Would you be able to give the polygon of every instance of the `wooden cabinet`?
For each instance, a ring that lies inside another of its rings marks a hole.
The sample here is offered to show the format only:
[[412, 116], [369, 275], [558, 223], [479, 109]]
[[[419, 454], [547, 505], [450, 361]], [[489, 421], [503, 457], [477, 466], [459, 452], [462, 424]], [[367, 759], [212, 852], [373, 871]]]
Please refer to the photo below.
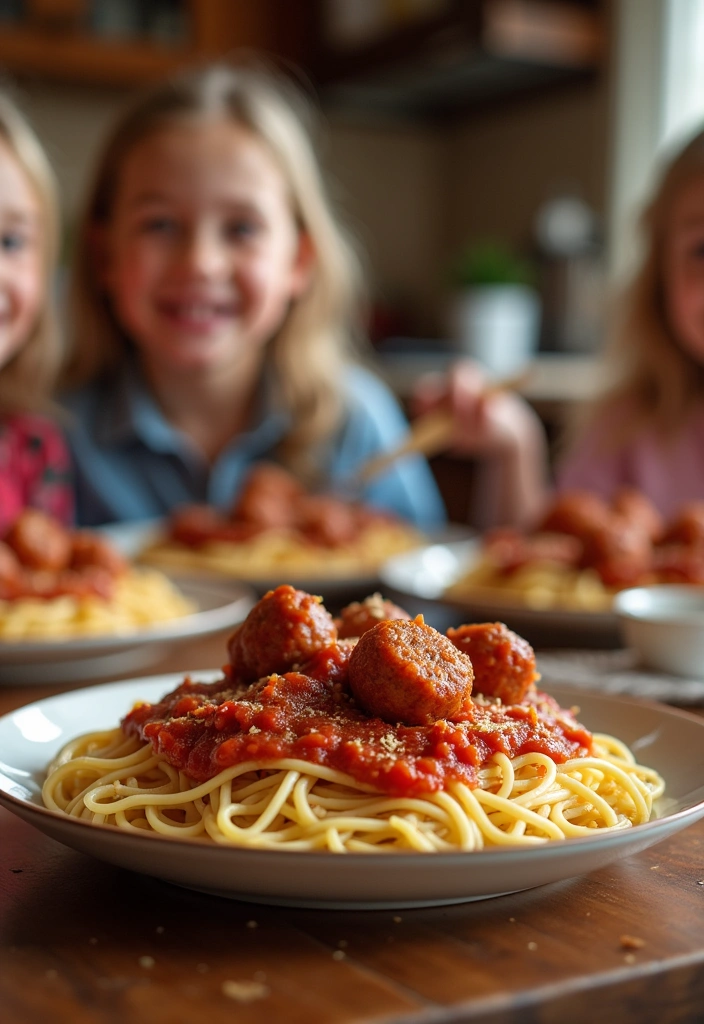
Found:
[[486, 101], [589, 76], [600, 69], [605, 51], [606, 27], [602, 0], [401, 0], [355, 5], [354, 0], [316, 0], [314, 72], [326, 97], [341, 106], [371, 113], [431, 116], [449, 114]]
[[0, 22], [0, 67], [10, 74], [99, 85], [128, 86], [153, 80], [184, 64], [221, 56], [241, 47], [295, 60], [301, 59], [302, 33], [296, 30], [299, 0], [279, 4], [273, 0], [29, 0], [4, 5], [5, 16]]
[[0, 0], [0, 68], [12, 74], [100, 85], [132, 85], [154, 79], [183, 64], [224, 55], [239, 47], [254, 50], [301, 65], [320, 89], [321, 98], [370, 113], [437, 114], [592, 72], [599, 67], [604, 49], [602, 0], [376, 0], [372, 4], [351, 0]]

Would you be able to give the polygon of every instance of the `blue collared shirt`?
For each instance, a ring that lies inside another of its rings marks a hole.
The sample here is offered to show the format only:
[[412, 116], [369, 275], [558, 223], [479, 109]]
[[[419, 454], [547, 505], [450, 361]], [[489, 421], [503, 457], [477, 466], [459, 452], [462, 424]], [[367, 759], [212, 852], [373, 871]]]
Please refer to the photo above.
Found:
[[[164, 516], [180, 504], [207, 503], [227, 511], [231, 507], [253, 463], [274, 458], [275, 447], [287, 430], [287, 417], [263, 396], [260, 411], [248, 429], [236, 437], [211, 465], [186, 434], [172, 426], [165, 418], [134, 364], [120, 373], [114, 383], [86, 387], [64, 397], [64, 404], [71, 414], [66, 430], [75, 465], [77, 522], [84, 527]], [[330, 488], [340, 484], [367, 458], [396, 446], [409, 427], [395, 398], [383, 382], [362, 367], [354, 366], [345, 375], [347, 418], [321, 454]], [[368, 504], [391, 510], [426, 530], [445, 522], [445, 510], [427, 461], [415, 456], [402, 459], [368, 485], [360, 498]]]

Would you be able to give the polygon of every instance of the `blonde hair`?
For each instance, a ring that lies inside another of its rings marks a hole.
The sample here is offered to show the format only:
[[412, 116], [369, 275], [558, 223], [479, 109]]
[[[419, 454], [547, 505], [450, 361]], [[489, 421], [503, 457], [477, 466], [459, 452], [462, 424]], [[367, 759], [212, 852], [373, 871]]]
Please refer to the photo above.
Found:
[[361, 321], [362, 275], [354, 246], [336, 218], [324, 186], [313, 143], [312, 107], [300, 89], [281, 74], [252, 61], [212, 65], [186, 71], [138, 98], [117, 123], [100, 158], [78, 235], [71, 301], [73, 328], [73, 351], [65, 382], [75, 387], [109, 376], [134, 348], [114, 316], [96, 274], [90, 237], [96, 226], [108, 223], [124, 162], [135, 146], [152, 134], [193, 117], [228, 117], [257, 135], [270, 148], [287, 181], [294, 215], [301, 230], [311, 238], [316, 264], [308, 290], [293, 303], [277, 335], [268, 344], [280, 405], [290, 413], [292, 427], [278, 454], [283, 462], [304, 475], [312, 475], [309, 447], [329, 436], [342, 414], [341, 380], [344, 362]]
[[4, 414], [38, 408], [46, 405], [56, 378], [61, 355], [53, 295], [53, 276], [58, 253], [59, 235], [59, 219], [57, 189], [53, 172], [39, 140], [18, 108], [6, 94], [0, 93], [0, 139], [6, 144], [27, 177], [39, 203], [44, 285], [44, 301], [29, 337], [20, 349], [0, 371], [0, 413]]
[[644, 240], [643, 256], [631, 283], [624, 291], [614, 311], [613, 328], [604, 354], [605, 379], [611, 382], [607, 389], [579, 413], [576, 433], [587, 424], [609, 423], [608, 438], [604, 437], [604, 445], [611, 449], [622, 446], [646, 429], [655, 433], [663, 443], [673, 441], [704, 392], [704, 368], [679, 343], [668, 321], [664, 283], [664, 253], [674, 203], [684, 187], [700, 178], [704, 188], [704, 131], [700, 131], [667, 164], [652, 198], [641, 214], [640, 225]]

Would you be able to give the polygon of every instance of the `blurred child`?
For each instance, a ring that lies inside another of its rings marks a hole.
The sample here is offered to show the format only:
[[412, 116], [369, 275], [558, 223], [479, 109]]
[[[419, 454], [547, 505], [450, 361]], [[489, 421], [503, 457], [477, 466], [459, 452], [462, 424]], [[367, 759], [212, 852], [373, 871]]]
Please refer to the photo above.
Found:
[[[601, 393], [577, 413], [555, 473], [558, 491], [589, 491], [611, 500], [624, 485], [645, 494], [667, 520], [689, 502], [704, 500], [704, 131], [699, 132], [671, 159], [640, 219], [645, 241], [641, 263], [629, 287], [624, 291], [603, 360], [602, 377], [606, 384]], [[453, 404], [456, 413], [458, 450], [470, 450], [478, 434], [471, 417], [477, 406], [457, 396], [462, 376], [473, 372], [463, 363], [454, 369]], [[526, 492], [535, 496], [539, 508], [544, 474], [531, 465], [517, 440], [513, 450], [529, 482]], [[496, 399], [490, 401], [498, 416]]]
[[[70, 434], [78, 475], [78, 518], [83, 525], [164, 515], [176, 506], [197, 501], [229, 509], [254, 461], [276, 460], [310, 484], [335, 488], [368, 456], [398, 443], [408, 425], [387, 387], [353, 360], [352, 338], [360, 323], [360, 272], [354, 250], [336, 220], [322, 180], [308, 126], [310, 110], [296, 88], [278, 75], [252, 66], [223, 65], [187, 72], [138, 99], [115, 126], [100, 160], [78, 237], [73, 300], [74, 350], [68, 374], [68, 405], [74, 416]], [[397, 512], [422, 526], [441, 522], [445, 513], [427, 464], [418, 458], [403, 460], [365, 489], [364, 500]]]
[[625, 297], [605, 361], [607, 389], [590, 405], [558, 470], [559, 489], [589, 489], [609, 499], [621, 485], [631, 485], [647, 495], [665, 517], [672, 515], [687, 501], [704, 499], [704, 132], [700, 132], [670, 161], [642, 218], [645, 244], [641, 265]]
[[51, 296], [58, 238], [58, 214], [54, 178], [45, 155], [33, 131], [8, 97], [0, 94], [0, 536], [26, 506], [41, 509], [68, 523], [74, 516], [68, 454], [59, 429], [42, 411], [50, 394], [61, 357]]
[[530, 527], [539, 518], [545, 506], [548, 483], [548, 455], [545, 431], [535, 411], [517, 393], [493, 387], [481, 365], [471, 360], [459, 360], [447, 375], [429, 375], [418, 382], [412, 402], [413, 412], [420, 414], [445, 404], [453, 410], [454, 424], [451, 453], [474, 458], [470, 523], [481, 529], [497, 526]]

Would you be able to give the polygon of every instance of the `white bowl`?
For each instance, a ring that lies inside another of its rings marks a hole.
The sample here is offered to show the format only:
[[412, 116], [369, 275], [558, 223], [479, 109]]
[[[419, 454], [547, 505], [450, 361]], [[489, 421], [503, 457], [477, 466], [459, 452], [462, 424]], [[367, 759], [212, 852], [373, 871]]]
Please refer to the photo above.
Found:
[[704, 587], [691, 585], [673, 585], [663, 584], [628, 589], [616, 594], [614, 605], [625, 644], [636, 650], [643, 665], [657, 670], [698, 679], [704, 678]]

